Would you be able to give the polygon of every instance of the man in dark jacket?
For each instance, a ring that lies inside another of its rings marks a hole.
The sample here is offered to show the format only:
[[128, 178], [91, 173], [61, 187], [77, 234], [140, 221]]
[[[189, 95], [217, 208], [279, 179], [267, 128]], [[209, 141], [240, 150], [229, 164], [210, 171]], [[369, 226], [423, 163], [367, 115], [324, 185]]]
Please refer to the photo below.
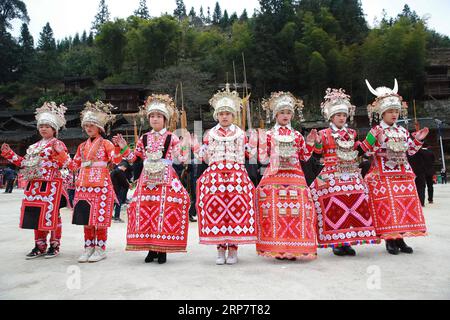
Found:
[[359, 167], [361, 170], [361, 174], [363, 178], [367, 175], [370, 170], [372, 162], [372, 158], [366, 155], [363, 155], [361, 161], [359, 165]]
[[447, 184], [447, 170], [443, 168], [441, 170], [441, 180], [442, 184]]
[[12, 168], [8, 166], [8, 167], [4, 169], [3, 174], [4, 178], [3, 179], [5, 182], [6, 186], [4, 194], [5, 193], [12, 193], [15, 181], [17, 176], [16, 172]]
[[129, 182], [127, 178], [126, 172], [128, 168], [128, 164], [124, 162], [121, 162], [118, 167], [111, 172], [111, 178], [116, 196], [119, 203], [115, 205], [115, 214], [113, 220], [117, 222], [124, 222], [120, 217], [121, 206], [126, 203], [126, 199], [129, 188]]
[[422, 156], [424, 161], [426, 186], [428, 191], [428, 201], [431, 205], [433, 203], [434, 185], [434, 180], [433, 178], [435, 174], [434, 165], [435, 161], [435, 157], [434, 153], [425, 146], [421, 150]]
[[203, 173], [208, 167], [207, 163], [196, 161], [192, 156], [191, 162], [188, 166], [190, 183], [190, 189], [189, 191], [190, 195], [191, 205], [189, 209], [189, 222], [197, 222], [196, 202], [197, 198], [196, 189], [197, 185], [197, 181]]
[[425, 167], [425, 161], [424, 163], [423, 153], [420, 151], [413, 155], [414, 156], [410, 156], [409, 155], [408, 160], [416, 176], [415, 181], [416, 186], [419, 198], [422, 206], [424, 207], [425, 205], [425, 187], [426, 183], [425, 172], [426, 172]]

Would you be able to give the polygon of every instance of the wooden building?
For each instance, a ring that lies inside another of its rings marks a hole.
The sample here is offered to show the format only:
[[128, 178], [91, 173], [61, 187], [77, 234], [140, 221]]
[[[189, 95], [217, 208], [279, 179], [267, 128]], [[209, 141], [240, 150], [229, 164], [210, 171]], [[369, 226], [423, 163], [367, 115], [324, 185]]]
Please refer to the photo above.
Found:
[[425, 86], [425, 94], [426, 98], [437, 99], [437, 100], [450, 98], [450, 48], [442, 48], [438, 49], [434, 49], [429, 51], [428, 61], [426, 69]]

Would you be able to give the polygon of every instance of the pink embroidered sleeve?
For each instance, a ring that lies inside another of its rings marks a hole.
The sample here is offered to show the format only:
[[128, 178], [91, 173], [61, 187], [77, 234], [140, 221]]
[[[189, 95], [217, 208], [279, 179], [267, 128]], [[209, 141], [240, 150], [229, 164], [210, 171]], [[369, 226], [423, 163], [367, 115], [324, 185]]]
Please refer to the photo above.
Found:
[[193, 144], [192, 148], [194, 153], [194, 156], [197, 160], [206, 162], [208, 161], [208, 157], [207, 153], [209, 145], [209, 131], [207, 131], [204, 136], [203, 143], [201, 146], [197, 139], [193, 139]]
[[[65, 167], [67, 158], [70, 158], [68, 150], [66, 146], [63, 142], [58, 140], [59, 141], [56, 141], [50, 158], [58, 164], [59, 168], [61, 168]], [[59, 154], [54, 150], [56, 149], [60, 149], [63, 151], [59, 153], [61, 153], [65, 155], [66, 156], [60, 157]]]
[[169, 148], [170, 154], [170, 158], [174, 160], [175, 160], [175, 162], [183, 163], [187, 162], [187, 160], [189, 156], [189, 148], [185, 145], [182, 142], [179, 137], [174, 134], [172, 134], [170, 149]]
[[18, 155], [11, 149], [9, 152], [5, 153], [2, 152], [2, 156], [10, 162], [19, 167], [23, 166], [22, 165], [22, 160], [23, 162], [24, 158]]
[[249, 133], [249, 138], [246, 137], [246, 141], [247, 140], [245, 145], [246, 157], [247, 158], [251, 160], [252, 159], [256, 162], [258, 154], [258, 134], [257, 130], [251, 130]]
[[359, 144], [359, 145], [364, 152], [366, 152], [375, 151], [379, 145], [378, 139], [380, 135], [383, 130], [378, 124], [377, 126], [371, 129], [367, 135], [364, 141]]
[[120, 153], [120, 147], [115, 147], [113, 143], [112, 142], [108, 140], [104, 140], [103, 142], [107, 158], [109, 158], [107, 160], [117, 165], [122, 161], [123, 157]]
[[258, 152], [259, 162], [264, 165], [266, 165], [270, 162], [271, 146], [271, 134], [268, 132], [264, 130], [260, 130], [258, 137], [259, 143], [259, 148]]
[[406, 131], [407, 135], [408, 148], [407, 152], [409, 156], [411, 156], [418, 152], [422, 147], [423, 146], [423, 142], [420, 141], [415, 138], [412, 138], [408, 131], [407, 133]]
[[350, 131], [351, 135], [353, 135], [354, 142], [355, 142], [353, 150], [357, 150], [359, 147], [361, 143], [358, 139], [358, 135], [356, 131], [357, 130], [352, 130]]
[[143, 136], [139, 138], [137, 145], [134, 151], [130, 151], [126, 156], [124, 154], [124, 159], [128, 160], [127, 161], [132, 163], [136, 161], [138, 157], [139, 158], [144, 159], [144, 152], [145, 154], [143, 139], [144, 136]]
[[82, 145], [78, 146], [77, 151], [73, 160], [70, 157], [70, 156], [68, 152], [62, 152], [58, 154], [55, 154], [54, 157], [57, 162], [61, 163], [61, 167], [66, 168], [67, 168], [72, 171], [74, 171], [78, 170], [81, 166], [81, 146], [84, 144], [80, 144]]

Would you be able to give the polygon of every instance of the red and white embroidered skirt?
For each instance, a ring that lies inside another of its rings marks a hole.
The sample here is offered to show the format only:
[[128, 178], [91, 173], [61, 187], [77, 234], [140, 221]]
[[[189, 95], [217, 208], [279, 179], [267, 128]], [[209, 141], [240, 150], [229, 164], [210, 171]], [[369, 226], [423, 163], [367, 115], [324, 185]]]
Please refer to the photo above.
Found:
[[383, 239], [394, 239], [406, 237], [421, 236], [426, 236], [426, 226], [420, 201], [417, 192], [414, 179], [410, 176], [383, 176], [373, 173], [369, 173], [365, 178], [369, 191], [369, 204], [375, 227], [377, 234]]
[[20, 228], [27, 229], [32, 229], [42, 231], [55, 231], [58, 226], [58, 218], [62, 195], [67, 196], [67, 195], [63, 189], [63, 182], [61, 178], [55, 178], [51, 181], [41, 180], [34, 180], [29, 182], [24, 192], [24, 198], [22, 202], [20, 221]]
[[258, 210], [258, 240], [256, 246], [257, 251], [259, 255], [276, 258], [296, 258], [310, 260], [317, 258], [317, 245], [315, 227], [315, 215], [314, 206], [309, 188], [307, 187], [304, 175], [300, 170], [281, 170], [272, 175], [268, 175], [264, 176], [256, 191], [256, 202]]
[[116, 198], [114, 190], [111, 183], [106, 180], [103, 187], [76, 187], [75, 197], [73, 203], [74, 211], [72, 223], [77, 225], [94, 226], [100, 228], [107, 228], [111, 226], [111, 223], [115, 200]]
[[368, 190], [361, 175], [351, 177], [347, 180], [342, 180], [336, 177], [331, 172], [324, 181], [321, 176], [317, 177], [311, 186], [311, 191], [315, 205], [315, 209], [317, 213], [317, 222], [318, 242], [320, 248], [366, 244], [374, 244], [380, 242], [373, 225], [373, 220], [369, 210], [368, 197]]
[[256, 242], [256, 228], [254, 198], [255, 188], [249, 177], [244, 165], [228, 163], [215, 163], [210, 165], [207, 169], [197, 181], [197, 201], [196, 206], [198, 214], [198, 222], [200, 243], [210, 245], [227, 243], [236, 245], [243, 244], [252, 244]]
[[172, 167], [167, 167], [164, 177], [164, 183], [159, 185], [149, 185], [145, 182], [147, 178], [143, 172], [128, 209], [127, 251], [151, 251], [171, 253], [178, 252], [186, 252], [189, 224], [188, 215], [190, 203], [189, 195], [182, 185], [177, 175]]

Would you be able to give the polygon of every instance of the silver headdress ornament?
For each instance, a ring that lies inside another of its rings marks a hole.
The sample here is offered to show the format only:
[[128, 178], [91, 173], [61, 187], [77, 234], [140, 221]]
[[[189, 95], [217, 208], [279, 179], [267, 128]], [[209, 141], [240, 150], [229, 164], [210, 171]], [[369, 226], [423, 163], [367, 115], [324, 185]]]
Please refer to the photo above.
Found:
[[214, 108], [214, 112], [213, 116], [215, 121], [219, 121], [217, 117], [220, 112], [232, 112], [235, 118], [240, 111], [242, 107], [242, 100], [239, 96], [238, 91], [230, 91], [230, 84], [227, 83], [225, 90], [217, 92], [209, 101], [210, 105]]
[[58, 134], [60, 129], [64, 127], [66, 123], [65, 117], [65, 113], [67, 109], [63, 104], [59, 105], [52, 101], [53, 102], [44, 102], [42, 107], [36, 109], [36, 115], [35, 117], [37, 121], [37, 126], [44, 125], [48, 125], [55, 129]]
[[356, 107], [350, 103], [350, 96], [346, 94], [344, 89], [333, 89], [329, 88], [326, 90], [325, 101], [321, 105], [322, 114], [328, 122], [335, 114], [340, 113], [344, 113], [350, 118], [350, 122], [352, 122], [355, 114]]
[[165, 94], [153, 94], [147, 98], [146, 103], [140, 109], [142, 114], [147, 117], [153, 112], [157, 112], [162, 114], [166, 119], [166, 125], [169, 125], [169, 122], [174, 116], [178, 118], [179, 115], [173, 100], [169, 95]]
[[367, 86], [371, 93], [375, 95], [376, 97], [375, 101], [367, 107], [369, 119], [371, 124], [374, 119], [379, 120], [383, 114], [385, 112], [390, 109], [396, 109], [400, 112], [403, 119], [407, 120], [408, 112], [407, 107], [408, 109], [407, 103], [403, 101], [403, 99], [398, 93], [398, 83], [396, 78], [394, 84], [393, 90], [387, 87], [378, 87], [377, 89], [373, 89], [368, 80], [365, 80]]
[[263, 99], [262, 107], [266, 112], [267, 123], [270, 123], [270, 112], [272, 112], [272, 119], [275, 119], [277, 114], [278, 113], [283, 110], [290, 110], [294, 115], [296, 110], [298, 110], [299, 116], [301, 122], [305, 121], [302, 111], [304, 107], [303, 100], [296, 98], [292, 93], [288, 92], [274, 92], [269, 99]]
[[115, 123], [116, 116], [112, 114], [112, 110], [117, 109], [112, 104], [99, 101], [92, 103], [88, 101], [85, 105], [84, 109], [81, 113], [81, 126], [83, 127], [87, 124], [93, 124], [101, 129], [105, 134], [105, 129], [106, 125]]

